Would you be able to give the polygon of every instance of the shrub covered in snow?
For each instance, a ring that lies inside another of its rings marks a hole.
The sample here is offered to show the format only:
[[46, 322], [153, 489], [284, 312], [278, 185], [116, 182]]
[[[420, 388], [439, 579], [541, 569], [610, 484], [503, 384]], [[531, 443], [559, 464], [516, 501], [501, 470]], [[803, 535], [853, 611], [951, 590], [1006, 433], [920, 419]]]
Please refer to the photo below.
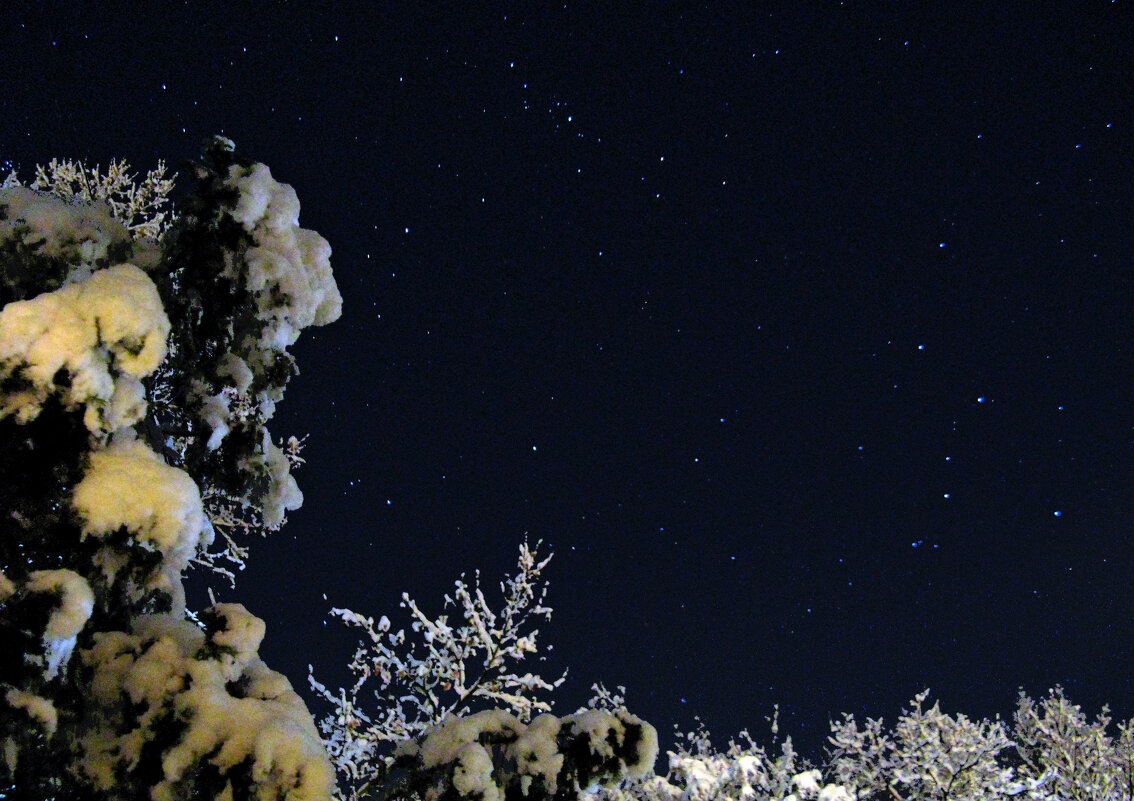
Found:
[[[737, 801], [850, 801], [851, 796], [843, 797], [844, 789], [833, 785], [822, 787], [819, 772], [795, 752], [791, 737], [786, 737], [770, 750], [758, 744], [745, 729], [738, 739], [731, 739], [723, 752], [716, 748], [702, 723], [695, 732], [676, 733], [676, 750], [669, 752], [668, 772], [663, 776], [650, 776], [611, 791], [600, 791], [593, 801]], [[778, 733], [778, 711], [769, 721], [774, 741]], [[615, 701], [621, 706], [621, 698], [616, 696]]]
[[[406, 592], [401, 605], [411, 616], [408, 634], [403, 626], [394, 631], [390, 619], [383, 615], [378, 621], [347, 609], [332, 608], [331, 613], [364, 634], [349, 667], [356, 680], [351, 689], [332, 692], [316, 679], [311, 667], [310, 686], [334, 708], [320, 723], [331, 755], [347, 783], [366, 782], [378, 771], [393, 748], [383, 748], [421, 735], [449, 717], [489, 705], [505, 707], [527, 723], [534, 713], [551, 711], [550, 704], [537, 696], [563, 683], [564, 676], [551, 683], [530, 672], [515, 673], [512, 665], [537, 652], [538, 629], [527, 628], [532, 617], [549, 618], [552, 610], [544, 605], [547, 587], [539, 578], [551, 557], [543, 559], [525, 542], [520, 548], [517, 573], [500, 584], [505, 595], [503, 609], [494, 612], [481, 589], [479, 571], [471, 587], [462, 576], [455, 584], [453, 596], [445, 596], [445, 610], [459, 604], [461, 624], [450, 623], [448, 613], [431, 619]], [[377, 705], [367, 698], [386, 699]]]
[[601, 787], [617, 787], [625, 778], [640, 778], [652, 770], [658, 747], [654, 728], [624, 711], [587, 710], [560, 718], [544, 713], [528, 724], [501, 710], [486, 710], [462, 718], [452, 717], [427, 731], [420, 741], [407, 741], [398, 747], [383, 788], [385, 797], [435, 799], [470, 799], [474, 801], [502, 801], [506, 799], [572, 799]]
[[873, 794], [899, 792], [902, 798], [955, 798], [982, 794], [989, 798], [1005, 794], [1013, 782], [1013, 771], [996, 758], [1012, 744], [1001, 721], [973, 721], [962, 714], [952, 717], [941, 712], [937, 702], [929, 709], [922, 708], [929, 694], [925, 691], [916, 696], [911, 707], [900, 716], [892, 734], [883, 734], [880, 720], [870, 720], [860, 729], [851, 714], [832, 725], [833, 771], [838, 780], [857, 789], [864, 798]]
[[[504, 797], [537, 801], [574, 798], [590, 789], [616, 786], [626, 779], [644, 777], [652, 768], [658, 748], [655, 729], [627, 712], [618, 698], [596, 687], [597, 699], [615, 702], [560, 718], [550, 715], [551, 703], [541, 696], [563, 683], [565, 675], [549, 682], [531, 671], [519, 672], [517, 664], [537, 654], [538, 629], [532, 627], [532, 617], [550, 619], [552, 610], [545, 605], [547, 585], [540, 575], [549, 562], [525, 541], [520, 547], [516, 573], [500, 583], [503, 605], [494, 611], [481, 587], [479, 571], [470, 585], [462, 575], [444, 601], [445, 613], [432, 618], [406, 593], [401, 605], [410, 615], [409, 633], [383, 616], [378, 620], [342, 608], [331, 613], [365, 634], [349, 667], [357, 680], [351, 688], [332, 692], [310, 675], [311, 685], [333, 709], [319, 724], [346, 797], [355, 800], [377, 793], [384, 797], [500, 799]], [[450, 623], [448, 610], [455, 608], [461, 619]]]
[[[49, 195], [71, 201], [76, 208], [105, 204], [109, 212], [136, 237], [158, 239], [172, 222], [171, 214], [163, 209], [170, 202], [168, 197], [176, 176], [166, 177], [164, 162], [160, 162], [138, 182], [125, 161], [112, 160], [104, 170], [98, 165], [89, 168], [79, 161], [53, 159], [48, 166], [37, 165], [35, 178], [29, 186], [33, 189], [46, 191]], [[13, 172], [4, 182], [5, 186], [19, 184], [18, 176]]]

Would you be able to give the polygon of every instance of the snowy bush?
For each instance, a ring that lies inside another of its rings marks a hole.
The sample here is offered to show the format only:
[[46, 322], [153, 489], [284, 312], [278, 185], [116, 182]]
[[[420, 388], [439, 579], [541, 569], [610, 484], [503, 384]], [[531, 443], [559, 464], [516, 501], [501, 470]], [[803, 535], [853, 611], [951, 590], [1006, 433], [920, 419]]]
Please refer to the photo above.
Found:
[[948, 799], [978, 796], [993, 798], [1008, 794], [1012, 786], [1013, 770], [997, 762], [997, 756], [1012, 744], [1000, 721], [973, 722], [964, 715], [952, 717], [941, 712], [938, 703], [927, 710], [922, 707], [929, 694], [926, 690], [915, 697], [912, 707], [899, 718], [892, 736], [882, 732], [880, 721], [870, 721], [860, 730], [852, 715], [845, 715], [842, 721], [832, 725], [832, 768], [837, 781], [857, 790], [860, 797], [897, 794], [902, 799]]
[[[747, 731], [740, 732], [740, 742], [732, 738], [724, 751], [716, 750], [704, 725], [699, 723], [696, 732], [676, 733], [676, 750], [669, 752], [668, 770], [665, 776], [650, 776], [608, 791], [599, 792], [594, 801], [813, 801], [851, 801], [855, 797], [843, 788], [833, 785], [821, 786], [820, 773], [796, 753], [789, 736], [778, 743], [778, 755], [755, 742]], [[770, 720], [773, 740], [778, 733], [778, 710]]]
[[1108, 708], [1104, 706], [1094, 723], [1089, 723], [1079, 707], [1066, 698], [1061, 687], [1056, 687], [1038, 704], [1021, 692], [1015, 716], [1014, 746], [1021, 763], [1016, 771], [1020, 787], [1033, 788], [1033, 798], [1062, 798], [1080, 801], [1100, 801], [1118, 798], [1134, 798], [1134, 719], [1117, 726], [1117, 737], [1108, 734], [1111, 719]]
[[[115, 218], [123, 223], [134, 236], [157, 239], [167, 230], [172, 221], [169, 214], [161, 209], [167, 204], [176, 176], [166, 177], [164, 163], [159, 161], [158, 166], [138, 182], [125, 161], [112, 160], [104, 171], [97, 165], [89, 169], [80, 162], [53, 159], [48, 166], [37, 166], [35, 179], [30, 185], [32, 189], [45, 191], [56, 197], [88, 205], [100, 201], [106, 204]], [[18, 179], [13, 176], [10, 183], [18, 183]]]
[[559, 718], [545, 712], [527, 724], [502, 710], [486, 710], [461, 718], [453, 717], [428, 730], [422, 739], [401, 744], [394, 755], [383, 790], [386, 798], [473, 799], [480, 801], [502, 801], [506, 798], [545, 799], [574, 799], [584, 792], [602, 787], [615, 787], [625, 779], [644, 776], [652, 770], [657, 750], [656, 734], [653, 727], [624, 711], [612, 712], [589, 710]]
[[869, 720], [860, 728], [849, 714], [832, 724], [830, 773], [835, 780], [857, 790], [860, 798], [915, 799], [1071, 799], [1097, 801], [1132, 797], [1134, 779], [1134, 720], [1120, 725], [1115, 739], [1106, 732], [1111, 720], [1105, 707], [1094, 723], [1088, 723], [1078, 706], [1072, 705], [1057, 686], [1039, 704], [1021, 692], [1011, 732], [999, 720], [974, 722], [963, 715], [952, 717], [941, 712], [938, 704], [927, 710], [921, 708], [929, 692], [916, 695], [911, 709], [901, 714], [892, 733], [885, 730], [880, 720]]
[[445, 600], [445, 611], [456, 608], [461, 622], [451, 624], [447, 613], [432, 618], [406, 593], [401, 604], [410, 617], [409, 633], [382, 616], [378, 621], [346, 609], [332, 609], [332, 614], [365, 633], [349, 667], [357, 680], [351, 688], [333, 692], [310, 675], [311, 685], [333, 709], [319, 725], [346, 798], [467, 798], [479, 801], [573, 799], [599, 788], [616, 788], [626, 780], [644, 780], [652, 769], [657, 753], [656, 730], [624, 709], [622, 698], [597, 685], [590, 707], [561, 718], [550, 715], [551, 703], [538, 696], [561, 685], [566, 674], [551, 682], [530, 671], [521, 674], [514, 666], [537, 653], [538, 629], [530, 628], [532, 617], [550, 619], [552, 610], [545, 605], [547, 585], [540, 575], [550, 561], [524, 542], [520, 547], [516, 573], [499, 584], [503, 605], [495, 612], [483, 592], [478, 571], [470, 585], [463, 574]]

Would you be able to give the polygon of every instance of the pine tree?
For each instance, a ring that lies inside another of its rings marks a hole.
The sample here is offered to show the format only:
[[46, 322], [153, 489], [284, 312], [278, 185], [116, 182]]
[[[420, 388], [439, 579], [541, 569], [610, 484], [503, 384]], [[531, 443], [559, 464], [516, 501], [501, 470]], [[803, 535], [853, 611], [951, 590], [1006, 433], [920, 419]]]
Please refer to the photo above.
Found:
[[[295, 366], [286, 349], [306, 326], [334, 321], [342, 304], [329, 267], [330, 247], [316, 233], [299, 228], [296, 194], [261, 165], [236, 158], [230, 141], [216, 138], [193, 169], [196, 184], [171, 226], [156, 203], [126, 203], [148, 184], [162, 199], [172, 186], [159, 176], [136, 186], [124, 165], [115, 164], [99, 181], [97, 170], [55, 161], [27, 188], [10, 178], [0, 196], [0, 539], [0, 793], [39, 798], [329, 798], [334, 775], [308, 709], [283, 676], [268, 669], [256, 655], [265, 627], [240, 604], [217, 604], [188, 619], [182, 579], [192, 559], [217, 565], [211, 516], [221, 517], [226, 505], [270, 529], [301, 501], [285, 454], [265, 427]], [[229, 561], [239, 563], [243, 548], [230, 538]]]

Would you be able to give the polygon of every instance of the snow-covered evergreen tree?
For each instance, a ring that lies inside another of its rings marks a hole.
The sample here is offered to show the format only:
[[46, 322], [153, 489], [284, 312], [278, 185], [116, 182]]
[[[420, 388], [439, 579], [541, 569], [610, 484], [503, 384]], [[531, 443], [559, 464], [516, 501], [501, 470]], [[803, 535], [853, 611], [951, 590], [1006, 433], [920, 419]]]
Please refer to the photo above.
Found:
[[196, 185], [171, 228], [159, 208], [169, 186], [152, 177], [136, 186], [121, 164], [99, 179], [80, 165], [52, 163], [29, 188], [10, 178], [0, 192], [0, 626], [0, 792], [32, 798], [330, 798], [335, 777], [310, 713], [284, 677], [266, 667], [257, 655], [265, 625], [237, 603], [201, 610], [196, 624], [187, 619], [182, 578], [192, 559], [206, 559], [215, 535], [201, 494], [221, 493], [228, 503], [270, 528], [301, 502], [285, 454], [265, 429], [295, 364], [286, 350], [304, 327], [334, 321], [342, 303], [329, 268], [330, 247], [318, 234], [299, 228], [296, 194], [261, 165], [237, 158], [229, 141], [217, 138], [196, 167]]

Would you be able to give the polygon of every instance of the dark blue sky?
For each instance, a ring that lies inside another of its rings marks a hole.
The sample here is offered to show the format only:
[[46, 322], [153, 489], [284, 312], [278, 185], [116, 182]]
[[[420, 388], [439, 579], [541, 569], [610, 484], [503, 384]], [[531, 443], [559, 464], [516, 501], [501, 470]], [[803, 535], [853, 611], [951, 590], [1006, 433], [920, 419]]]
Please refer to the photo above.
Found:
[[434, 607], [459, 573], [479, 567], [490, 580], [510, 568], [523, 533], [551, 544], [552, 665], [572, 666], [559, 708], [574, 709], [592, 681], [627, 685], [629, 705], [665, 732], [699, 714], [722, 741], [746, 725], [759, 735], [776, 702], [786, 731], [812, 752], [839, 711], [892, 718], [919, 689], [931, 687], [946, 709], [980, 717], [1011, 711], [1018, 686], [1040, 696], [1057, 682], [1092, 713], [1108, 700], [1120, 718], [1134, 713], [1129, 671], [1134, 628], [1131, 473], [1134, 466], [1134, 391], [1131, 362], [1133, 12], [1129, 3], [1083, 2], [1020, 15], [1004, 4], [918, 9], [887, 3], [694, 4], [612, 13], [609, 6], [504, 4], [481, 14], [459, 4], [153, 3], [142, 16], [65, 2], [0, 11], [0, 158], [30, 168], [53, 157], [127, 158], [139, 169], [193, 157], [202, 138], [221, 131], [299, 192], [302, 223], [329, 238], [345, 313], [333, 327], [308, 332], [295, 350], [301, 366], [272, 430], [311, 435], [299, 480], [308, 500], [277, 538], [258, 544], [234, 597], [269, 622], [263, 657], [305, 690], [308, 662], [330, 680], [350, 657], [349, 637], [321, 620], [330, 603], [373, 614], [395, 612], [401, 590]]

